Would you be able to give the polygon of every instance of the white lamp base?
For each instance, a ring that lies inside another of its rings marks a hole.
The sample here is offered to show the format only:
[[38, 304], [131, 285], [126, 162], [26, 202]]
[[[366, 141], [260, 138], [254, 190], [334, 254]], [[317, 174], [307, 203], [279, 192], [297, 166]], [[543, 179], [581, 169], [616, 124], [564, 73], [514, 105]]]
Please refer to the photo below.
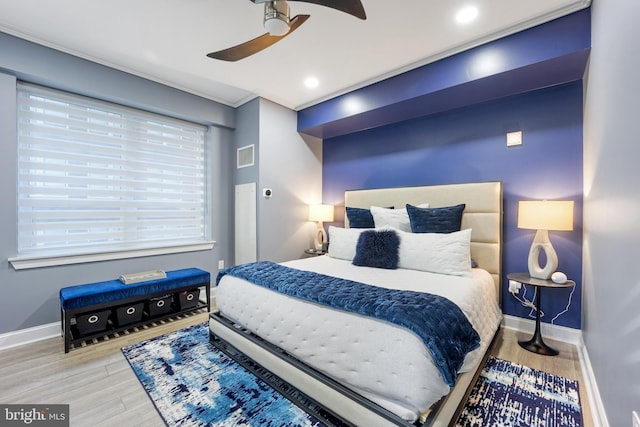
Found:
[[[546, 280], [550, 279], [552, 274], [556, 271], [558, 264], [558, 260], [557, 255], [549, 239], [547, 230], [538, 230], [535, 236], [529, 252], [528, 263], [529, 275], [533, 278]], [[546, 265], [542, 268], [539, 263], [539, 256], [541, 251], [544, 251], [546, 258]]]
[[327, 242], [327, 238], [326, 233], [322, 224], [323, 223], [319, 223], [318, 225], [318, 229], [317, 229], [314, 241], [314, 249], [317, 251], [322, 251], [325, 243]]

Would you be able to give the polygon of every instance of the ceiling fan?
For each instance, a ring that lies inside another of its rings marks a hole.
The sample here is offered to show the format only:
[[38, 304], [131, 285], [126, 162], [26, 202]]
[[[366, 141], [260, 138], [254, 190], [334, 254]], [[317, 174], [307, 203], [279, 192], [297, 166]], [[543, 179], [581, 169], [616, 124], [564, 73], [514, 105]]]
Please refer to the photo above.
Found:
[[[311, 15], [300, 15], [290, 18], [288, 1], [250, 0], [256, 4], [264, 3], [264, 27], [268, 32], [247, 42], [219, 51], [206, 54], [210, 58], [227, 61], [238, 61], [263, 50], [279, 41], [300, 27]], [[341, 11], [354, 16], [365, 21], [366, 15], [363, 5], [360, 0], [296, 0], [324, 6]]]

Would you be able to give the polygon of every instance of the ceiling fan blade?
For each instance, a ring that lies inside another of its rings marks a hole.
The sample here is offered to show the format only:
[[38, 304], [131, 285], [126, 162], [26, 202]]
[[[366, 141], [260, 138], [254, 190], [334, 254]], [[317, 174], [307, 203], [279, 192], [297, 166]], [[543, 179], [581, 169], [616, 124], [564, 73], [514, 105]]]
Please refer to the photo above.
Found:
[[208, 57], [215, 59], [233, 62], [240, 60], [259, 52], [269, 47], [290, 34], [303, 24], [311, 15], [298, 15], [290, 20], [290, 28], [288, 32], [282, 36], [274, 36], [267, 33], [260, 36], [249, 41], [230, 48], [207, 54]]
[[360, 0], [290, 0], [293, 1], [299, 1], [316, 4], [338, 10], [347, 13], [356, 17], [363, 20], [366, 20], [366, 14], [363, 6]]

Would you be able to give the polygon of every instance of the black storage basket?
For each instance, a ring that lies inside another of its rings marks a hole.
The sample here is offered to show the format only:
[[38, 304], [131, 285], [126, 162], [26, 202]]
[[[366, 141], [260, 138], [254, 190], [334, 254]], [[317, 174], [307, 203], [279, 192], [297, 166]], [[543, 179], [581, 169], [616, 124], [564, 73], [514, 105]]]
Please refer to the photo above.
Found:
[[148, 299], [146, 303], [147, 308], [146, 311], [151, 318], [156, 317], [168, 314], [171, 310], [172, 294], [162, 296]]
[[186, 291], [180, 292], [175, 294], [175, 301], [179, 308], [179, 310], [183, 310], [193, 308], [197, 306], [199, 298], [199, 292], [200, 292], [199, 288], [194, 288], [196, 289], [191, 289]]
[[133, 323], [138, 322], [142, 319], [144, 304], [143, 300], [142, 302], [138, 302], [121, 306], [114, 309], [115, 313], [115, 318], [118, 326], [124, 326]]
[[103, 331], [107, 329], [109, 316], [111, 312], [108, 308], [107, 310], [104, 310], [76, 315], [76, 325], [81, 336], [92, 334]]

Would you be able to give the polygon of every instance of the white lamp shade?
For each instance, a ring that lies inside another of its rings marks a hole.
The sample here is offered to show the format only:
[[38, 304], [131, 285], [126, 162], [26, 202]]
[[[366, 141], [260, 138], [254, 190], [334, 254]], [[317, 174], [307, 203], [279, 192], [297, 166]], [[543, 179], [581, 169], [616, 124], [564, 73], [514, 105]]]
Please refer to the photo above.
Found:
[[[518, 228], [537, 230], [529, 252], [528, 261], [529, 276], [547, 281], [555, 271], [558, 265], [557, 255], [548, 237], [548, 230], [561, 231], [569, 231], [573, 229], [573, 201], [520, 201], [518, 211]], [[546, 258], [546, 266], [541, 266], [539, 262], [539, 256], [544, 251]]]
[[568, 231], [573, 230], [573, 215], [574, 201], [548, 201], [519, 201], [518, 216], [518, 228], [526, 229], [543, 230]]
[[309, 205], [309, 221], [325, 222], [329, 222], [333, 221], [334, 217], [334, 209], [333, 205], [319, 204], [315, 205]]

